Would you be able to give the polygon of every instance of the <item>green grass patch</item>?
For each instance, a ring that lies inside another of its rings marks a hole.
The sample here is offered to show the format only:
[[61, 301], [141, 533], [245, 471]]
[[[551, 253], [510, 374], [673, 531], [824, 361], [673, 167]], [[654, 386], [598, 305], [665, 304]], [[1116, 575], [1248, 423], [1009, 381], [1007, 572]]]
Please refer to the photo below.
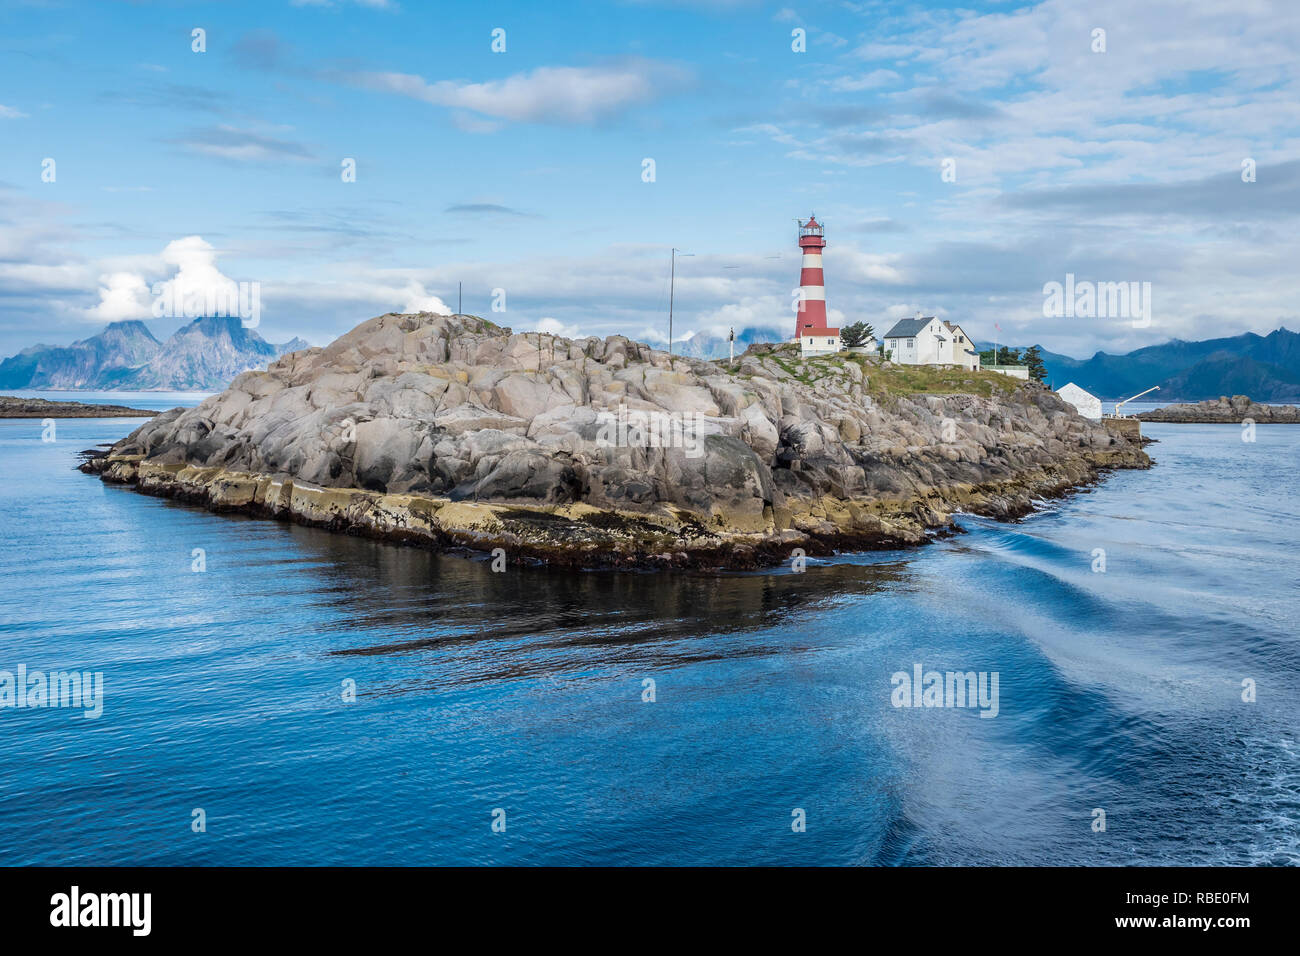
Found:
[[852, 362], [862, 370], [867, 382], [867, 392], [878, 401], [889, 397], [922, 394], [970, 394], [985, 397], [1011, 393], [1021, 386], [1021, 381], [999, 373], [983, 370], [977, 372], [956, 368], [895, 365], [885, 369], [877, 356], [843, 352], [802, 359], [795, 346], [784, 346], [763, 355], [801, 384], [811, 386], [828, 377], [843, 372], [847, 363]]
[[1019, 387], [1019, 380], [994, 372], [923, 366], [894, 365], [889, 368], [874, 367], [868, 370], [870, 394], [878, 398], [919, 394], [970, 394], [988, 397], [998, 394], [1009, 394]]

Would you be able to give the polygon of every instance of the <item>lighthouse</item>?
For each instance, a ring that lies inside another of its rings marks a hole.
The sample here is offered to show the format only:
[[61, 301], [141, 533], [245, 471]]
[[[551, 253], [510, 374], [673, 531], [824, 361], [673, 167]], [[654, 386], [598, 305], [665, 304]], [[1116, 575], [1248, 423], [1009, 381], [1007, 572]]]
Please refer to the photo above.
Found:
[[801, 268], [799, 298], [796, 304], [796, 325], [795, 336], [799, 343], [803, 355], [832, 353], [840, 350], [839, 328], [828, 327], [827, 320], [822, 250], [826, 245], [823, 226], [812, 215], [806, 223], [801, 222], [799, 226], [798, 242], [801, 252]]

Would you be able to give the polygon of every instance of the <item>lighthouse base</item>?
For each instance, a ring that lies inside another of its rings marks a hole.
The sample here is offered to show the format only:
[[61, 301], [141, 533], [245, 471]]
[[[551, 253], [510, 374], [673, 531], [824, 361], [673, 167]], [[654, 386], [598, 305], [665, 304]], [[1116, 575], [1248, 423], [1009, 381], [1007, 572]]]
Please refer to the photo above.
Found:
[[809, 330], [799, 337], [798, 342], [803, 357], [831, 354], [841, 351], [842, 347], [838, 329], [821, 329], [819, 330]]

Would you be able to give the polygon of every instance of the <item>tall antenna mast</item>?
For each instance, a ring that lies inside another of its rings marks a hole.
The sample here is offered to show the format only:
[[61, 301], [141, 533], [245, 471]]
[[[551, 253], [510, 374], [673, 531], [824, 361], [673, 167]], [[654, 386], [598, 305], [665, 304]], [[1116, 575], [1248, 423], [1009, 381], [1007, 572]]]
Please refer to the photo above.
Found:
[[670, 300], [669, 323], [668, 350], [670, 356], [672, 355], [673, 341], [673, 308], [675, 284], [675, 263], [676, 247], [671, 249], [670, 270]]
[[[673, 337], [673, 316], [675, 281], [675, 258], [679, 251], [674, 247], [671, 251], [670, 282], [669, 336], [668, 347], [668, 351], [671, 356], [672, 353]], [[683, 257], [693, 257], [695, 254], [682, 253]]]

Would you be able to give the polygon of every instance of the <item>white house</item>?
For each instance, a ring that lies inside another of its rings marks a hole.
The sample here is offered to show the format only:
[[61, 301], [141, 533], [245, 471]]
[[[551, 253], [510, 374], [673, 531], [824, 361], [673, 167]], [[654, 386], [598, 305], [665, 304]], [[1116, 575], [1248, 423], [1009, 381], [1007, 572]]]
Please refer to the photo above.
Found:
[[944, 325], [950, 337], [949, 347], [951, 355], [951, 364], [972, 370], [980, 370], [981, 360], [973, 342], [963, 329], [958, 325], [945, 321]]
[[884, 337], [885, 349], [892, 354], [892, 361], [899, 364], [916, 365], [951, 365], [973, 370], [981, 368], [979, 356], [970, 338], [960, 326], [933, 316], [919, 316], [898, 321]]
[[1057, 394], [1066, 402], [1074, 407], [1081, 416], [1096, 421], [1102, 420], [1102, 403], [1100, 399], [1071, 382], [1057, 390]]

